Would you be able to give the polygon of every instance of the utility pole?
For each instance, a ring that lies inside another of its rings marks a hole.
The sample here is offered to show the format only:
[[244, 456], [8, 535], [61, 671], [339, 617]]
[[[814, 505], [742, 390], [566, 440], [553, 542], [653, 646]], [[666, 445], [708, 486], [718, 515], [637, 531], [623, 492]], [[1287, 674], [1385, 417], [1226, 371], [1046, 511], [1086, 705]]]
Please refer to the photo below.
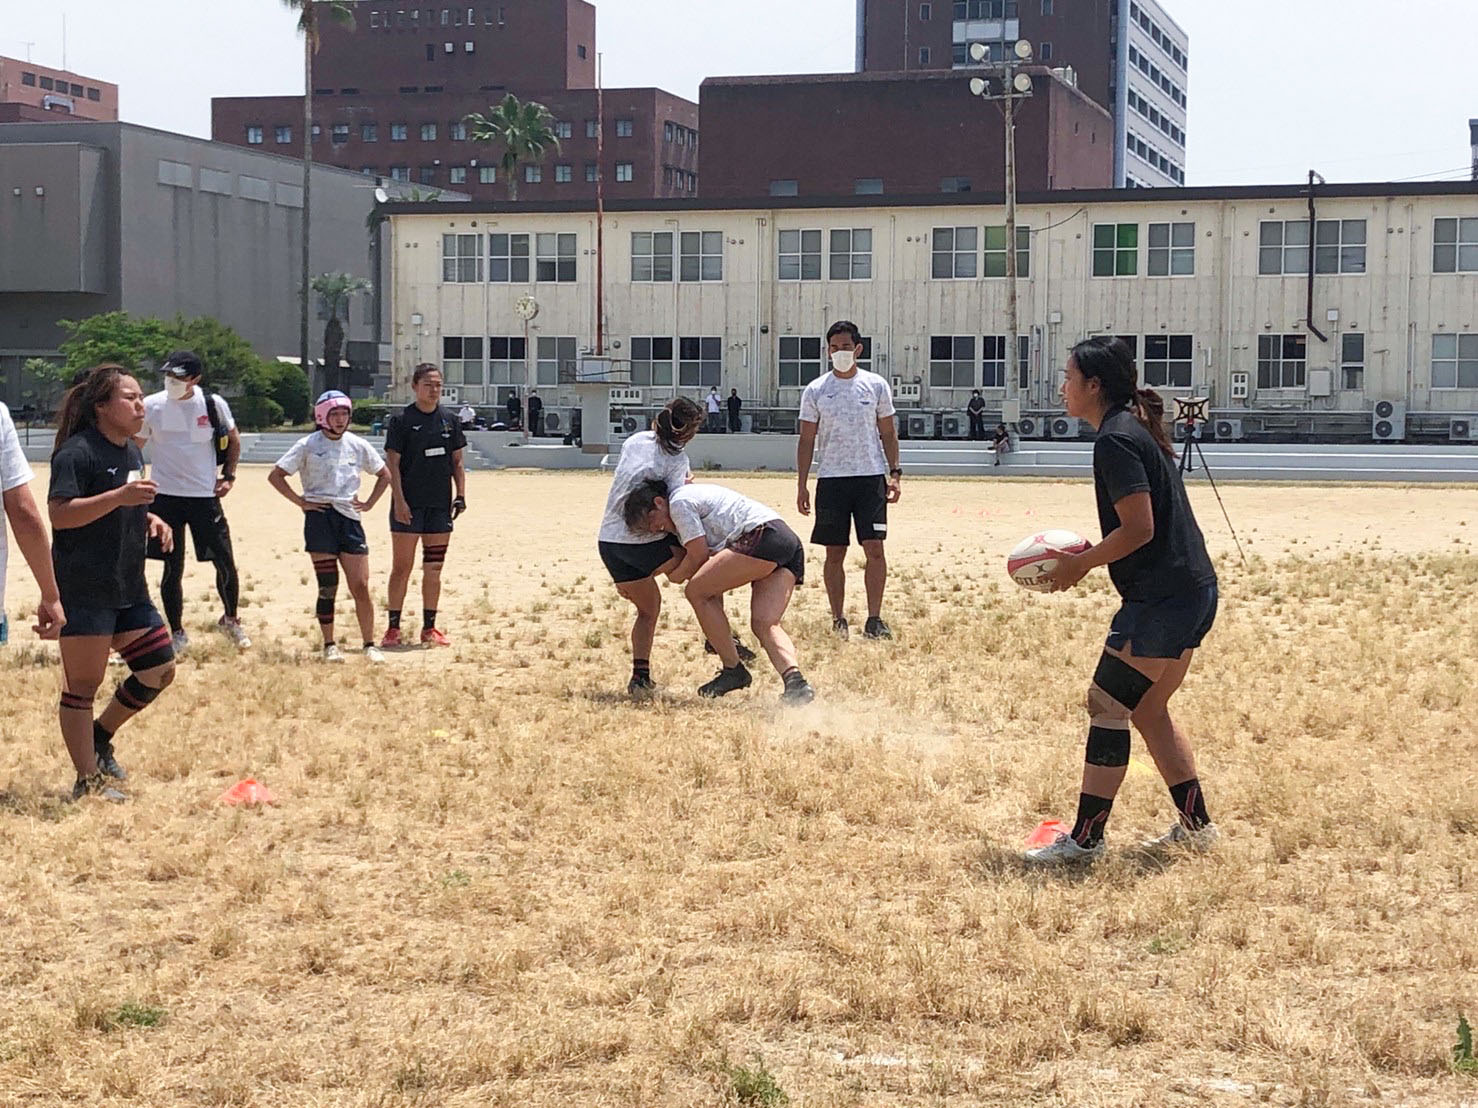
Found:
[[[1001, 21], [1000, 61], [986, 67], [1000, 84], [1000, 92], [993, 91], [989, 80], [977, 76], [970, 81], [971, 93], [983, 99], [999, 101], [1004, 119], [1005, 219], [1007, 299], [1007, 326], [1005, 358], [1007, 368], [1006, 397], [1020, 399], [1019, 320], [1016, 208], [1017, 187], [1015, 148], [1015, 99], [1031, 97], [1033, 85], [1030, 75], [1016, 72], [1017, 63], [1030, 63], [1033, 53], [1031, 44], [1024, 39], [1011, 43], [1006, 36], [1006, 21], [1003, 17]], [[984, 43], [977, 42], [970, 46], [970, 57], [978, 63], [986, 61], [989, 51]]]
[[596, 223], [596, 294], [595, 317], [596, 332], [594, 353], [597, 358], [604, 355], [604, 253], [603, 249], [604, 227], [604, 122], [603, 102], [602, 54], [598, 52], [596, 80], [597, 102]]

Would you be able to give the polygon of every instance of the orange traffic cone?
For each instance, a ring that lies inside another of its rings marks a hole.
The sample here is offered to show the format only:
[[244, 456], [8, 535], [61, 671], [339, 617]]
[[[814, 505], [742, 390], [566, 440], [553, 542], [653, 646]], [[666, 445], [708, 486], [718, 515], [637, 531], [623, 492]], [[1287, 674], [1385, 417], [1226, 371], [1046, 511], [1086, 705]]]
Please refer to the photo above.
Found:
[[1046, 820], [1041, 822], [1027, 838], [1026, 843], [1027, 847], [1033, 847], [1049, 845], [1055, 840], [1059, 834], [1071, 834], [1070, 826], [1059, 820]]
[[276, 804], [275, 796], [266, 788], [251, 777], [240, 781], [222, 793], [218, 799], [221, 803], [234, 806], [240, 805], [253, 806]]

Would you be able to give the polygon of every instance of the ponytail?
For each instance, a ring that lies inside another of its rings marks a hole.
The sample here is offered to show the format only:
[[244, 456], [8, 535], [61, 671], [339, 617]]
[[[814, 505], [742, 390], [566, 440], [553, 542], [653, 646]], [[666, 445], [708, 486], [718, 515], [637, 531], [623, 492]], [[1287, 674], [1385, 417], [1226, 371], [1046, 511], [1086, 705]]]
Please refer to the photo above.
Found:
[[1164, 426], [1165, 405], [1162, 398], [1154, 389], [1137, 389], [1131, 404], [1131, 409], [1136, 418], [1146, 429], [1159, 447], [1169, 458], [1174, 459], [1175, 453]]
[[1138, 388], [1138, 375], [1133, 353], [1123, 340], [1112, 336], [1098, 336], [1083, 340], [1073, 347], [1070, 356], [1084, 379], [1098, 379], [1104, 396], [1110, 404], [1129, 408], [1165, 454], [1173, 459], [1174, 451], [1164, 427], [1165, 404], [1155, 390]]
[[87, 371], [64, 395], [58, 411], [58, 424], [53, 444], [53, 456], [66, 439], [86, 429], [97, 425], [96, 408], [110, 399], [119, 380], [126, 373], [120, 365], [105, 363]]
[[667, 404], [657, 415], [654, 421], [653, 430], [663, 451], [671, 456], [680, 453], [696, 434], [704, 418], [704, 411], [697, 403], [685, 397], [679, 397]]

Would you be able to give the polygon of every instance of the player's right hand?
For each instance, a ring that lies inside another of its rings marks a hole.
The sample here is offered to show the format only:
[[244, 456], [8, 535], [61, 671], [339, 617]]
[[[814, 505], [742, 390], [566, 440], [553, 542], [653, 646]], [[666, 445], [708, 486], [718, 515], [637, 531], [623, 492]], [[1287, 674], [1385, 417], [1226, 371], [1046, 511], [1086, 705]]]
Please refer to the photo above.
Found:
[[157, 493], [157, 484], [152, 480], [143, 479], [127, 483], [116, 490], [116, 494], [121, 504], [129, 507], [150, 505], [153, 501]]
[[393, 514], [395, 521], [403, 525], [410, 525], [413, 519], [413, 514], [408, 502], [402, 499], [397, 499], [393, 504]]
[[808, 486], [802, 485], [798, 487], [797, 500], [797, 508], [800, 514], [804, 516], [809, 516], [811, 509], [811, 500]]

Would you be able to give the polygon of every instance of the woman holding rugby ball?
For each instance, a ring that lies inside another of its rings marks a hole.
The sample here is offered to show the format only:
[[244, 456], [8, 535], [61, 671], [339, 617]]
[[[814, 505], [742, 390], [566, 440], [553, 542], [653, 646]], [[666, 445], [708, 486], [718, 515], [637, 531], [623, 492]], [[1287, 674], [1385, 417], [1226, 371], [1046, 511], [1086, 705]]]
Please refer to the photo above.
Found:
[[1140, 389], [1133, 355], [1121, 339], [1098, 336], [1077, 344], [1067, 362], [1062, 395], [1068, 414], [1087, 421], [1099, 432], [1094, 448], [1094, 480], [1103, 540], [1083, 553], [1063, 555], [1049, 575], [1055, 591], [1070, 588], [1096, 567], [1106, 566], [1123, 603], [1114, 618], [1087, 697], [1090, 726], [1077, 816], [1072, 831], [1026, 854], [1029, 863], [1054, 864], [1095, 860], [1104, 853], [1104, 828], [1129, 764], [1131, 722], [1138, 729], [1171, 793], [1179, 819], [1166, 834], [1143, 844], [1152, 848], [1181, 846], [1207, 850], [1220, 836], [1208, 815], [1189, 740], [1169, 714], [1168, 703], [1186, 676], [1194, 652], [1214, 622], [1218, 604], [1217, 579], [1187, 498], [1163, 422], [1164, 403], [1154, 390]]

